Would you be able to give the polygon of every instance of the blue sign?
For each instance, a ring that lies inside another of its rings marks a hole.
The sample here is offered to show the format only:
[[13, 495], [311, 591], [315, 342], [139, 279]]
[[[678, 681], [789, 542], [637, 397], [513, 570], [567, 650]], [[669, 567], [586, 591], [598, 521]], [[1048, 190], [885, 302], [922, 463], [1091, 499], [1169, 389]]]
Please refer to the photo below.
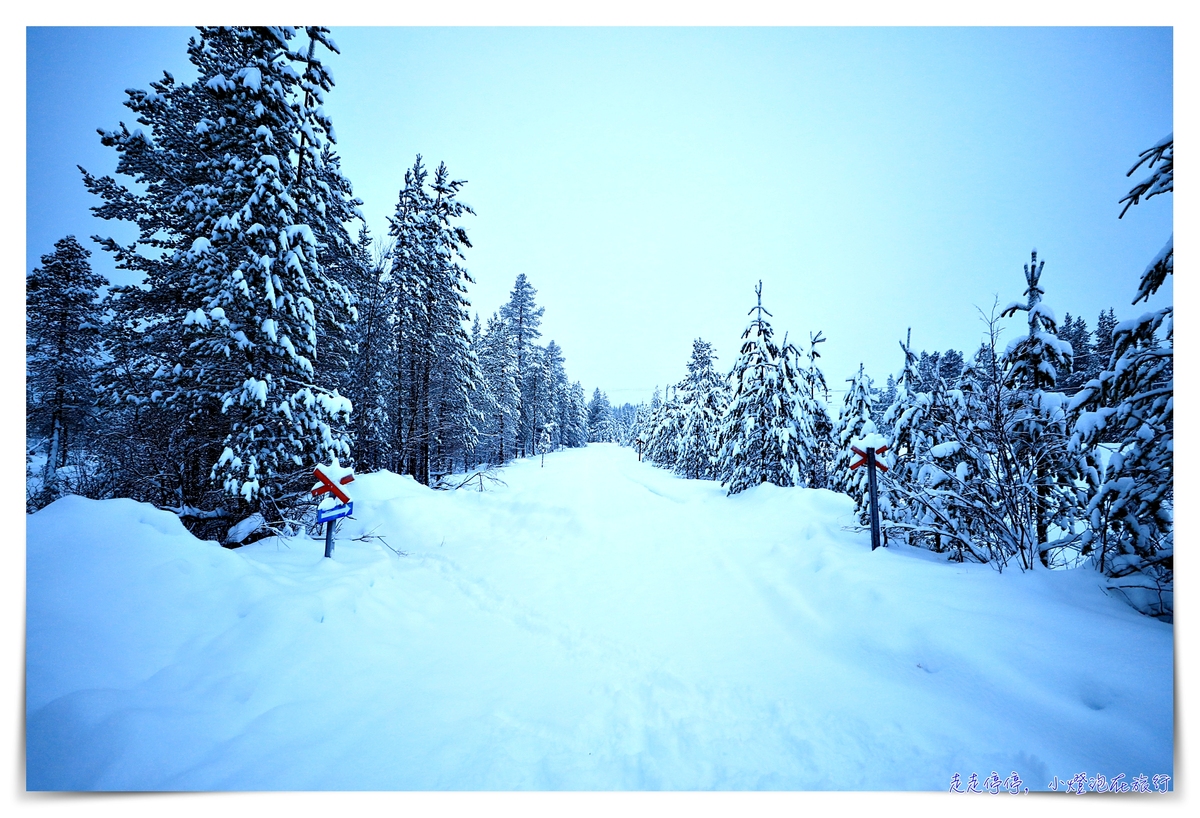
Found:
[[353, 501], [346, 504], [338, 505], [325, 510], [318, 508], [317, 513], [317, 524], [324, 523], [351, 515], [353, 510]]

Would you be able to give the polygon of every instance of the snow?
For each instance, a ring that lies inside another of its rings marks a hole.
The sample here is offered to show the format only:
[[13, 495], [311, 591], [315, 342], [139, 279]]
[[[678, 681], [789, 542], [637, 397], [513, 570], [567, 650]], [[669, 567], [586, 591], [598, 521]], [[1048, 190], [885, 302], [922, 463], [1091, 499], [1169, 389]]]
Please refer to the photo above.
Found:
[[865, 452], [867, 448], [881, 449], [888, 445], [888, 441], [885, 436], [875, 431], [872, 423], [871, 431], [867, 431], [865, 425], [863, 436], [851, 438], [850, 445], [861, 449]]
[[950, 457], [958, 453], [962, 448], [961, 442], [955, 441], [947, 441], [931, 447], [930, 454], [935, 458], [943, 458]]
[[225, 539], [225, 543], [241, 543], [248, 537], [266, 527], [266, 521], [262, 514], [256, 512], [247, 518], [234, 525], [229, 531]]
[[598, 444], [510, 464], [485, 491], [433, 491], [386, 472], [357, 476], [354, 518], [342, 522], [332, 560], [318, 539], [270, 537], [233, 551], [191, 537], [173, 514], [131, 501], [64, 498], [27, 518], [27, 772], [29, 789], [408, 789], [412, 790], [615, 789], [946, 789], [952, 774], [1018, 773], [1033, 790], [1078, 774], [1173, 775], [1172, 628], [1102, 594], [1091, 570], [998, 573], [986, 566], [948, 564], [932, 552], [896, 547], [871, 552], [867, 533], [852, 531], [854, 503], [836, 492], [761, 485], [730, 498], [712, 481], [685, 480], [640, 462], [632, 450]]

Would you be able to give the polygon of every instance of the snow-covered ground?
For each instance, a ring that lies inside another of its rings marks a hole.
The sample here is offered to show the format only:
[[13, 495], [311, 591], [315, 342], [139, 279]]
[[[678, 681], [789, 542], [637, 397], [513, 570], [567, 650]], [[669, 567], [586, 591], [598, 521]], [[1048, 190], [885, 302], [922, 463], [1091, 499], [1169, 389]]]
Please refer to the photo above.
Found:
[[363, 475], [352, 485], [356, 515], [340, 529], [333, 559], [323, 559], [323, 540], [270, 538], [233, 551], [191, 537], [172, 514], [126, 500], [62, 499], [27, 519], [27, 784], [30, 789], [471, 789], [947, 789], [952, 775], [1018, 774], [1032, 790], [1075, 775], [1173, 775], [1172, 628], [1103, 595], [1092, 571], [1022, 573], [943, 563], [930, 554], [900, 547], [870, 552], [867, 534], [847, 532], [852, 503], [831, 492], [761, 486], [729, 499], [715, 483], [683, 480], [642, 463], [630, 449], [594, 445], [512, 464], [487, 491], [434, 492], [392, 474]]

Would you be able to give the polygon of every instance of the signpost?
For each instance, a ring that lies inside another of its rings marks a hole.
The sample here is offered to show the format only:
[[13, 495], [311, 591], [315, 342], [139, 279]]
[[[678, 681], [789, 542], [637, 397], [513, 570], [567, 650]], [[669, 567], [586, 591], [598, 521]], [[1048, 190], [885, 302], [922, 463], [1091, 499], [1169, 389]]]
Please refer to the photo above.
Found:
[[880, 546], [880, 530], [877, 489], [876, 472], [877, 468], [884, 472], [888, 472], [888, 467], [878, 462], [876, 456], [884, 453], [889, 448], [885, 445], [877, 449], [873, 447], [867, 447], [865, 451], [854, 446], [850, 448], [861, 459], [851, 464], [850, 469], [854, 470], [865, 465], [867, 467], [870, 505], [870, 518], [872, 546], [872, 551]]
[[352, 513], [353, 505], [349, 496], [342, 487], [354, 481], [355, 477], [352, 468], [340, 466], [335, 457], [331, 466], [319, 465], [313, 470], [318, 482], [312, 489], [313, 496], [331, 495], [322, 499], [318, 507], [317, 524], [326, 523], [326, 535], [325, 558], [331, 558], [333, 550], [333, 533], [335, 521]]
[[640, 463], [642, 459], [642, 448], [645, 443], [640, 437], [636, 439], [636, 443], [638, 452], [638, 459]]

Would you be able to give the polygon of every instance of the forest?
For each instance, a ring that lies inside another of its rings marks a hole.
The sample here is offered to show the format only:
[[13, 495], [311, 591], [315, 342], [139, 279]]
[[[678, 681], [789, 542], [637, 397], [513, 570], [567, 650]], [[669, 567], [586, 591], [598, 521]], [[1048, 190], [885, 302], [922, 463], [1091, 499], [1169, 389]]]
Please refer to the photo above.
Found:
[[[187, 49], [199, 78], [183, 84], [168, 73], [124, 101], [135, 120], [99, 135], [117, 155], [116, 177], [80, 171], [99, 218], [136, 226], [136, 241], [92, 237], [137, 284], [111, 285], [89, 265], [90, 253], [74, 235], [61, 238], [27, 277], [27, 508], [31, 513], [66, 495], [133, 498], [175, 513], [196, 536], [224, 542], [235, 525], [257, 513], [264, 535], [310, 524], [312, 468], [334, 458], [363, 472], [390, 470], [434, 489], [451, 489], [514, 460], [603, 441], [633, 448], [647, 461], [689, 479], [719, 481], [731, 496], [763, 483], [845, 493], [855, 501], [859, 524], [868, 525], [866, 474], [851, 468], [851, 445], [888, 446], [878, 502], [886, 542], [932, 550], [948, 559], [1027, 571], [1088, 568], [1138, 611], [1168, 621], [1173, 617], [1173, 307], [1165, 307], [1124, 322], [1105, 310], [1090, 330], [1085, 318], [1055, 312], [1036, 249], [1012, 281], [1013, 302], [980, 314], [985, 341], [975, 350], [918, 351], [919, 324], [899, 343], [895, 373], [853, 373], [839, 407], [821, 368], [821, 331], [795, 343], [772, 327], [769, 280], [747, 295], [748, 322], [728, 371], [718, 367], [712, 342], [696, 338], [683, 377], [646, 403], [613, 406], [601, 388], [588, 392], [566, 372], [567, 351], [543, 337], [535, 283], [517, 274], [508, 300], [481, 318], [469, 299], [469, 217], [482, 218], [463, 200], [467, 182], [418, 155], [404, 176], [385, 238], [371, 235], [338, 157], [333, 123], [322, 107], [334, 83], [321, 57], [338, 49], [324, 27], [201, 28]], [[1143, 176], [1119, 203], [1115, 218], [1173, 189], [1173, 138], [1169, 135], [1134, 158], [1128, 174]], [[1148, 301], [1173, 274], [1173, 237], [1129, 284], [1130, 303]], [[999, 321], [1026, 317], [1027, 332], [1002, 344]]]

